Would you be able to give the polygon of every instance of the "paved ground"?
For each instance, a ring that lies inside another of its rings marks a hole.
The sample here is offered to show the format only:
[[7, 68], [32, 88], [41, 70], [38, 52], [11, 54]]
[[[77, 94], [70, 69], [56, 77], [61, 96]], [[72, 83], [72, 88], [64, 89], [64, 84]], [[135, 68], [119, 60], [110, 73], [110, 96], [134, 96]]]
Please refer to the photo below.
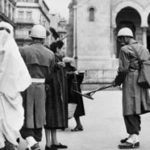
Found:
[[[75, 123], [73, 119], [69, 120], [69, 128], [65, 131], [59, 131], [58, 134], [58, 138], [61, 143], [68, 145], [68, 150], [118, 150], [117, 145], [119, 144], [119, 140], [127, 136], [122, 116], [121, 92], [122, 91], [101, 91], [96, 93], [95, 93], [93, 101], [84, 98], [84, 102], [86, 111], [86, 116], [82, 117], [81, 120], [83, 124], [84, 128], [84, 131], [80, 132], [71, 132], [70, 129], [74, 127]], [[140, 137], [141, 145], [140, 150], [149, 150], [150, 148], [150, 114], [147, 114], [142, 116], [142, 126], [141, 124], [142, 129]], [[41, 146], [42, 150], [44, 150], [45, 144], [45, 138], [43, 133], [43, 139], [41, 143]], [[25, 147], [25, 143], [22, 139], [20, 146], [20, 150], [24, 149]]]

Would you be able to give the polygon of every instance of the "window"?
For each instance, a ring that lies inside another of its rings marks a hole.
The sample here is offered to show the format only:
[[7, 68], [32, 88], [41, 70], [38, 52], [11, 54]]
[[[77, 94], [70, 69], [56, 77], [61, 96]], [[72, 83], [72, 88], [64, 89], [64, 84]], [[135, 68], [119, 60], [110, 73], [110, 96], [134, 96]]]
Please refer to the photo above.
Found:
[[2, 0], [0, 0], [0, 9], [2, 12], [2, 7], [3, 3], [2, 5]]
[[28, 20], [32, 20], [32, 13], [33, 12], [29, 11], [27, 12], [26, 13], [26, 19]]
[[12, 11], [12, 20], [16, 19], [15, 18], [14, 15], [15, 17], [15, 8], [13, 6]]
[[33, 0], [27, 0], [27, 2], [33, 3], [35, 1]]
[[4, 13], [7, 14], [7, 1], [5, 0], [4, 3]]
[[24, 17], [24, 11], [18, 11], [18, 19], [23, 19]]
[[11, 17], [11, 5], [9, 3], [8, 8], [8, 15], [10, 19]]
[[89, 7], [89, 21], [93, 22], [94, 20], [95, 22], [95, 8], [91, 7], [90, 9]]

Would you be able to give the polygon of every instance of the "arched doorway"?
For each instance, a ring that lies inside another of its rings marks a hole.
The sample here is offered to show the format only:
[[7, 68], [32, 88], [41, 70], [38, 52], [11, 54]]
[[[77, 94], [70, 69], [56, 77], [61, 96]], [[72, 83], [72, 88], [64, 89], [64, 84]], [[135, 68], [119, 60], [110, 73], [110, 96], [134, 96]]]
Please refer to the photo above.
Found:
[[[141, 18], [139, 14], [134, 8], [130, 7], [126, 7], [124, 8], [117, 14], [116, 21], [117, 28], [116, 29], [116, 34], [120, 28], [124, 27], [128, 27], [132, 30], [135, 37], [137, 39], [142, 41], [142, 29], [140, 28], [141, 22]], [[116, 45], [117, 43], [117, 49], [116, 53], [117, 59], [119, 55], [120, 45], [117, 41]]]

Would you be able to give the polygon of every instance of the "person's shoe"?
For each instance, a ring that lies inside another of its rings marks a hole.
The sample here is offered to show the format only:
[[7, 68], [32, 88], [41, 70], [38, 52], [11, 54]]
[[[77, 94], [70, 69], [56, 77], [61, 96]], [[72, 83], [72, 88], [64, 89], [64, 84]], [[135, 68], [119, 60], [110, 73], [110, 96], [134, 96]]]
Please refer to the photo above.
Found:
[[132, 135], [129, 135], [129, 136], [125, 138], [120, 140], [120, 143], [124, 143], [128, 141], [129, 137], [130, 139]]
[[17, 150], [17, 146], [11, 143], [7, 140], [5, 142], [5, 146], [4, 150]]
[[56, 144], [51, 145], [51, 148], [58, 148], [63, 149], [67, 148], [67, 146], [60, 143], [56, 145]]
[[39, 143], [34, 144], [32, 147], [31, 145], [31, 150], [41, 150], [40, 145], [39, 147]]
[[55, 147], [51, 147], [45, 146], [45, 150], [57, 150], [57, 148]]
[[134, 143], [124, 142], [126, 143], [119, 144], [118, 147], [120, 149], [132, 149], [139, 148], [140, 144], [139, 142]]
[[83, 127], [77, 127], [77, 126], [73, 129], [71, 129], [72, 132], [81, 131], [83, 131]]
[[120, 143], [124, 143], [127, 142], [128, 138], [123, 138], [125, 139], [121, 139], [120, 142]]

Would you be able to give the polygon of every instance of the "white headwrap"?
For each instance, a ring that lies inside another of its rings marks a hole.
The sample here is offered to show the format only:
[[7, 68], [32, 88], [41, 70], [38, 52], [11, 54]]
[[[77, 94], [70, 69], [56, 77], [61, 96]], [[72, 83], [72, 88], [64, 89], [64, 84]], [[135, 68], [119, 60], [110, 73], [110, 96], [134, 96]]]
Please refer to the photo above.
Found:
[[5, 30], [0, 30], [0, 92], [1, 92], [11, 97], [17, 96], [16, 95], [17, 93], [25, 90], [31, 83], [31, 78], [28, 71], [26, 66], [22, 58], [17, 45], [12, 35], [13, 35], [13, 27], [9, 24], [5, 22], [0, 22], [0, 27], [2, 27], [6, 28], [10, 30], [10, 34]]

